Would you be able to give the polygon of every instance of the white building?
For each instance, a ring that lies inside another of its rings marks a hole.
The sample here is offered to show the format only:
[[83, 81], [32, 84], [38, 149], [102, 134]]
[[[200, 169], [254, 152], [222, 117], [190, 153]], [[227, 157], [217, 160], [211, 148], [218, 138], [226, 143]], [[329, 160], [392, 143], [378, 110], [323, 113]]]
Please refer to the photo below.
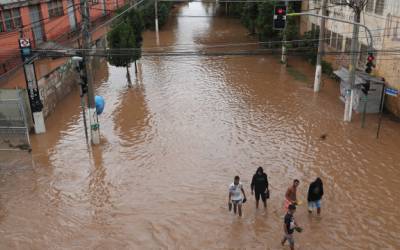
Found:
[[[373, 38], [374, 49], [378, 51], [376, 55], [376, 67], [373, 73], [378, 76], [384, 77], [390, 86], [395, 88], [400, 89], [400, 64], [396, 62], [400, 61], [400, 0], [368, 0], [367, 4], [361, 14], [361, 23], [367, 26], [371, 31]], [[326, 35], [325, 39], [327, 51], [339, 51], [343, 52], [350, 51], [353, 25], [330, 20], [326, 22]], [[329, 16], [350, 21], [354, 21], [354, 12], [350, 7], [337, 5], [338, 0], [327, 0], [327, 7]], [[302, 17], [301, 31], [303, 32], [319, 28], [320, 19], [316, 17], [306, 16]], [[347, 65], [351, 62], [347, 53], [340, 53], [332, 56], [327, 55], [324, 59], [331, 62], [336, 68], [340, 65]], [[309, 12], [321, 14], [321, 9], [322, 0], [307, 0], [303, 2], [303, 12]], [[387, 107], [396, 115], [400, 116], [400, 98], [390, 97], [387, 100]], [[362, 51], [367, 51], [369, 37], [364, 28], [360, 27], [359, 40], [359, 49]], [[364, 69], [367, 61], [367, 53], [360, 53], [358, 63], [359, 69]], [[345, 2], [345, 0], [340, 1]]]

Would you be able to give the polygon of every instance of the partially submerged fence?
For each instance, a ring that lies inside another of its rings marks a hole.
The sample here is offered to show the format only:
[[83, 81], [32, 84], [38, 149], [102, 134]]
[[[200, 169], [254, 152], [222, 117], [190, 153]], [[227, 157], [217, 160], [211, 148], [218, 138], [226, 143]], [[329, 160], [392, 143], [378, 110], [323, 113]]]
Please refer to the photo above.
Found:
[[19, 98], [13, 99], [0, 99], [0, 150], [30, 150], [31, 146], [29, 136], [29, 125], [27, 121], [27, 111], [23, 99], [19, 94]]

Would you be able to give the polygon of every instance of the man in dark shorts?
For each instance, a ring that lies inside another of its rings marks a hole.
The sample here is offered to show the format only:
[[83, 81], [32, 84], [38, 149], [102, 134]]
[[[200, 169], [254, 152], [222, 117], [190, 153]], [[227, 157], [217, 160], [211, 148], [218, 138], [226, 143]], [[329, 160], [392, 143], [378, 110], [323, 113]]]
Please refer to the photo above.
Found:
[[268, 182], [268, 178], [266, 174], [264, 172], [262, 167], [259, 167], [254, 175], [252, 179], [251, 186], [252, 195], [253, 194], [255, 194], [256, 204], [256, 208], [260, 207], [259, 206], [259, 201], [261, 196], [264, 206], [265, 209], [267, 205], [266, 203], [267, 195], [268, 194], [269, 196]]
[[293, 216], [296, 209], [296, 207], [294, 204], [290, 204], [288, 208], [288, 211], [284, 218], [284, 226], [283, 224], [284, 230], [284, 236], [281, 242], [282, 246], [284, 245], [286, 241], [288, 241], [290, 245], [290, 249], [293, 250], [294, 250], [294, 241], [293, 234], [295, 230], [296, 226], [297, 228], [298, 226], [295, 221]]

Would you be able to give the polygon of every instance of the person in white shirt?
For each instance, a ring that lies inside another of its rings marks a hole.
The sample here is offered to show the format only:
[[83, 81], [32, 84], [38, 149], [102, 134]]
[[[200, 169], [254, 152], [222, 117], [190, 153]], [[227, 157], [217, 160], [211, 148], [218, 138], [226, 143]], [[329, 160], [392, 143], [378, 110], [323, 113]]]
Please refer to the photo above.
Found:
[[[235, 176], [234, 181], [229, 187], [229, 195], [228, 200], [229, 210], [233, 209], [232, 208], [232, 203], [233, 205], [234, 213], [236, 214], [237, 209], [238, 211], [239, 216], [242, 216], [242, 203], [246, 203], [246, 196], [242, 185], [240, 182], [240, 178], [239, 176]], [[242, 195], [243, 193], [243, 197], [242, 199]]]

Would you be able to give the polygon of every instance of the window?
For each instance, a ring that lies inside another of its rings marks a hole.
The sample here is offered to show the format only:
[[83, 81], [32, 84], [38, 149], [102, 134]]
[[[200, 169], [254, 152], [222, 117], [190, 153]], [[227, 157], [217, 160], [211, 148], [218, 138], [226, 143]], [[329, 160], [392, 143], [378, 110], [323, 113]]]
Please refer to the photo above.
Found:
[[57, 17], [65, 15], [64, 14], [62, 2], [62, 0], [53, 0], [48, 3], [49, 18]]
[[343, 41], [343, 36], [339, 34], [338, 33], [337, 42], [337, 47], [336, 47], [338, 51], [342, 51]]
[[337, 42], [337, 36], [338, 34], [334, 32], [332, 32], [332, 36], [330, 45], [332, 48], [336, 48]]
[[91, 0], [91, 4], [94, 5], [98, 4], [99, 2], [99, 0]]
[[375, 9], [375, 13], [379, 15], [383, 15], [385, 4], [385, 0], [376, 0]]
[[361, 44], [360, 51], [359, 64], [360, 66], [364, 66], [366, 64], [368, 55], [368, 49], [367, 45]]
[[22, 25], [20, 13], [19, 8], [14, 8], [16, 9], [4, 10], [1, 17], [1, 14], [0, 17], [0, 32], [7, 32], [12, 31], [21, 27], [22, 27]]
[[376, 0], [368, 0], [365, 7], [365, 11], [368, 12], [373, 12], [374, 10], [374, 1]]
[[325, 43], [328, 45], [330, 45], [331, 33], [331, 31], [330, 30], [326, 30], [325, 33]]
[[345, 48], [345, 52], [350, 52], [351, 50], [351, 45], [352, 39], [350, 38], [346, 38]]

